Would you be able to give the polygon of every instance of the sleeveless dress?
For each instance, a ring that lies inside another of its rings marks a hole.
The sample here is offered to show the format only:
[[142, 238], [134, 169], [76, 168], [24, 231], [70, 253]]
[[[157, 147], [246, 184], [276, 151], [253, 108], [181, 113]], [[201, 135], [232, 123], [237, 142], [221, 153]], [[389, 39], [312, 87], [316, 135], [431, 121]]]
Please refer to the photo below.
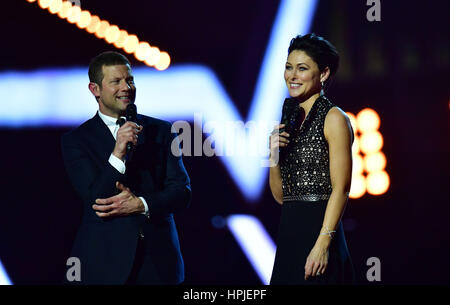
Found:
[[329, 167], [329, 155], [328, 144], [324, 135], [324, 121], [329, 110], [335, 106], [324, 96], [320, 96], [315, 102], [301, 126], [296, 127], [291, 135], [291, 142], [286, 148], [284, 156], [280, 161], [283, 195], [283, 200], [274, 266], [270, 285], [327, 284], [355, 284], [354, 270], [347, 246], [341, 221], [337, 226], [335, 235], [330, 243], [328, 265], [323, 275], [310, 277], [305, 282], [304, 277], [306, 260], [319, 235], [322, 225], [328, 200], [332, 191]]

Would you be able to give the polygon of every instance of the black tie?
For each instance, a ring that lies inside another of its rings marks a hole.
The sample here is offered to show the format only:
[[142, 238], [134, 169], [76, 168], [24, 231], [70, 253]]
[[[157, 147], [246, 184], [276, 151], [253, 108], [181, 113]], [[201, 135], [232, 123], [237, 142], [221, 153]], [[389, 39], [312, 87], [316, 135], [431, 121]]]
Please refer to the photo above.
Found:
[[120, 117], [122, 118], [120, 118], [116, 121], [116, 125], [117, 123], [120, 127], [126, 122], [124, 118]]

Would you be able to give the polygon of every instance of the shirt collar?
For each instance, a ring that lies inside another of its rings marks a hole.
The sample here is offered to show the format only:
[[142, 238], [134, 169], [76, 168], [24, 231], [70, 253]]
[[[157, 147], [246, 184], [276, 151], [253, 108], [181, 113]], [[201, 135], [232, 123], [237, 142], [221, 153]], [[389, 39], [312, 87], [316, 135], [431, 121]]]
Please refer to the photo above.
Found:
[[[112, 117], [104, 114], [99, 110], [98, 109], [98, 114], [99, 116], [102, 120], [107, 126], [113, 126], [117, 125], [117, 118]], [[123, 118], [125, 118], [124, 116]]]

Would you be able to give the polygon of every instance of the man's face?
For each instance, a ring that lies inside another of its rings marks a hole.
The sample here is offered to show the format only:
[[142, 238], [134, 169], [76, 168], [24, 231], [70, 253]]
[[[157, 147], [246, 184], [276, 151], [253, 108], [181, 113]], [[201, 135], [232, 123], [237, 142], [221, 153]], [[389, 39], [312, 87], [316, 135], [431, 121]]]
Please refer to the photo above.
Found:
[[96, 85], [96, 91], [95, 95], [99, 96], [98, 102], [100, 110], [103, 114], [114, 117], [120, 117], [121, 115], [125, 115], [127, 104], [134, 103], [136, 94], [136, 89], [130, 65], [113, 65], [111, 66], [103, 66], [102, 68], [103, 74], [102, 87]]

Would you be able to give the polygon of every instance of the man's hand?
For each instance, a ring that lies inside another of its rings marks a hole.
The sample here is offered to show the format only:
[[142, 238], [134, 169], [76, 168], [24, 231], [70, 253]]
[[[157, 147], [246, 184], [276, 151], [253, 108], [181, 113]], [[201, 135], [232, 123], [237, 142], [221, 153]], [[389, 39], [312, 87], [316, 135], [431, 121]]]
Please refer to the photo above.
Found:
[[130, 190], [130, 189], [119, 182], [116, 182], [116, 186], [121, 192], [117, 195], [108, 198], [102, 199], [96, 199], [96, 203], [92, 206], [96, 213], [100, 217], [125, 216], [137, 213], [141, 213], [145, 211], [144, 205], [141, 199], [134, 195]]
[[133, 122], [127, 121], [124, 125], [120, 127], [117, 133], [116, 142], [114, 149], [112, 153], [113, 155], [122, 160], [124, 160], [125, 154], [126, 156], [126, 151], [127, 143], [132, 142], [135, 146], [137, 143], [138, 134], [143, 131], [143, 126], [137, 124]]

